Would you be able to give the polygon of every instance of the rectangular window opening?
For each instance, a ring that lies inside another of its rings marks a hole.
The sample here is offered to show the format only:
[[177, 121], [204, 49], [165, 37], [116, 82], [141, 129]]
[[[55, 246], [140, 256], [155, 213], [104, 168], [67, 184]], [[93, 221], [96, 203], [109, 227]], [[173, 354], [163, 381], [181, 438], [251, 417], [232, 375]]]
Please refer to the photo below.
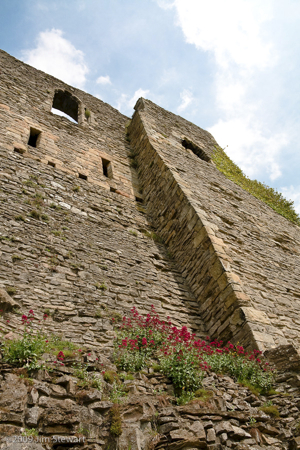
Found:
[[211, 158], [206, 154], [206, 152], [197, 145], [188, 139], [186, 138], [185, 138], [181, 142], [183, 147], [190, 150], [197, 156], [204, 161], [209, 162], [210, 162]]
[[29, 138], [28, 143], [29, 146], [34, 147], [36, 148], [38, 143], [38, 139], [41, 134], [41, 131], [38, 130], [33, 128], [30, 128], [30, 134]]
[[87, 180], [87, 176], [83, 174], [79, 173], [78, 177], [84, 180]]
[[48, 161], [48, 165], [55, 168], [56, 166], [56, 164], [54, 162]]
[[113, 178], [112, 169], [112, 165], [110, 161], [108, 160], [102, 159], [103, 174], [104, 176], [109, 178]]

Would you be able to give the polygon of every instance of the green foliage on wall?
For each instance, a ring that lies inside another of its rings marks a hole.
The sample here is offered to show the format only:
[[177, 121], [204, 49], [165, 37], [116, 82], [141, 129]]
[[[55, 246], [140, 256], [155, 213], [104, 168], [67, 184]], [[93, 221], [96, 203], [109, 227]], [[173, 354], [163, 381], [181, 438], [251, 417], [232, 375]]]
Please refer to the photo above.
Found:
[[257, 198], [261, 200], [278, 213], [286, 218], [290, 221], [300, 226], [300, 218], [293, 208], [294, 202], [286, 200], [281, 193], [265, 184], [258, 181], [249, 179], [242, 171], [227, 155], [221, 147], [216, 147], [212, 157], [213, 162], [215, 163], [219, 171], [220, 171], [229, 179]]

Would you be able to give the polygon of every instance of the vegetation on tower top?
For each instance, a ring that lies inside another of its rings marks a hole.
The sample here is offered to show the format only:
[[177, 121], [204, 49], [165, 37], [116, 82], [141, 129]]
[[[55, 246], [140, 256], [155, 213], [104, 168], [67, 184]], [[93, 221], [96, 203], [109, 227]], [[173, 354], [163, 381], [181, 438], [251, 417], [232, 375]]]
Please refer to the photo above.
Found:
[[284, 198], [282, 194], [275, 189], [268, 186], [264, 183], [248, 178], [243, 172], [228, 156], [222, 148], [216, 146], [213, 154], [212, 159], [219, 171], [223, 173], [226, 177], [238, 185], [251, 194], [265, 203], [278, 213], [283, 216], [296, 225], [300, 226], [300, 218], [294, 209], [294, 202]]

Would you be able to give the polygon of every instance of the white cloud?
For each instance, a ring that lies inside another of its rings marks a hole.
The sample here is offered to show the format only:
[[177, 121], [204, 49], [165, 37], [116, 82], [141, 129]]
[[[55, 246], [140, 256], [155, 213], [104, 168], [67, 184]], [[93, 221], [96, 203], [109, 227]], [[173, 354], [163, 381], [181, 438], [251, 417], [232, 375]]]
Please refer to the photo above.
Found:
[[210, 0], [209, 2], [202, 0], [175, 0], [174, 5], [177, 10], [178, 23], [181, 27], [188, 43], [194, 44], [198, 48], [207, 51], [213, 51], [218, 64], [225, 67], [233, 62], [244, 67], [262, 67], [269, 64], [273, 61], [272, 46], [270, 42], [266, 43], [262, 38], [261, 33], [261, 25], [272, 18], [271, 0], [265, 0], [263, 3], [259, 0], [227, 0], [226, 2], [222, 0]]
[[181, 103], [176, 110], [180, 113], [186, 109], [191, 103], [194, 99], [192, 94], [189, 90], [185, 89], [180, 93]]
[[168, 10], [166, 9], [171, 9], [174, 5], [174, 1], [172, 0], [156, 0], [159, 7], [161, 7], [163, 9]]
[[57, 29], [53, 29], [42, 32], [38, 35], [36, 48], [22, 51], [24, 61], [29, 64], [47, 73], [52, 75], [73, 86], [83, 88], [86, 81], [86, 75], [88, 72], [88, 68], [85, 62], [83, 52], [75, 48], [72, 43], [63, 37], [63, 32]]
[[99, 84], [105, 85], [110, 84], [112, 84], [109, 76], [108, 75], [106, 76], [101, 76], [97, 78], [96, 83]]
[[[186, 41], [202, 51], [209, 52], [215, 64], [214, 74], [212, 80], [215, 97], [215, 102], [218, 114], [221, 119], [209, 129], [222, 147], [228, 145], [227, 152], [243, 169], [250, 176], [257, 176], [266, 172], [272, 181], [281, 175], [279, 161], [280, 151], [289, 143], [288, 134], [268, 129], [268, 113], [264, 114], [263, 107], [268, 98], [264, 98], [264, 92], [259, 83], [260, 77], [267, 77], [269, 86], [272, 79], [272, 72], [279, 60], [275, 45], [267, 31], [267, 27], [273, 16], [272, 8], [275, 3], [271, 0], [226, 0], [212, 0], [208, 2], [204, 0], [174, 0], [172, 7], [176, 9], [176, 17], [177, 25], [181, 27]], [[188, 95], [185, 102], [177, 109], [181, 113], [188, 105]], [[158, 5], [166, 9], [165, 1], [159, 0]], [[168, 8], [171, 3], [167, 2]]]
[[126, 94], [122, 94], [118, 100], [118, 102], [116, 108], [121, 112], [125, 114], [132, 114], [132, 110], [134, 107], [137, 101], [140, 97], [145, 97], [149, 94], [149, 90], [145, 90], [141, 88], [137, 89], [139, 90], [136, 90], [131, 98], [127, 95]]
[[278, 190], [283, 194], [283, 195], [285, 198], [294, 202], [294, 208], [299, 215], [300, 215], [300, 185], [296, 187], [292, 185], [288, 187], [283, 187]]
[[253, 178], [257, 177], [257, 173], [262, 172], [266, 173], [272, 181], [281, 176], [281, 170], [279, 162], [279, 155], [282, 148], [288, 143], [288, 139], [284, 133], [277, 133], [273, 135], [265, 135], [260, 123], [250, 113], [248, 117], [244, 116], [240, 118], [236, 117], [225, 121], [221, 120], [208, 130], [214, 137], [222, 148], [230, 143], [230, 153], [227, 148], [226, 151], [230, 156], [248, 176]]

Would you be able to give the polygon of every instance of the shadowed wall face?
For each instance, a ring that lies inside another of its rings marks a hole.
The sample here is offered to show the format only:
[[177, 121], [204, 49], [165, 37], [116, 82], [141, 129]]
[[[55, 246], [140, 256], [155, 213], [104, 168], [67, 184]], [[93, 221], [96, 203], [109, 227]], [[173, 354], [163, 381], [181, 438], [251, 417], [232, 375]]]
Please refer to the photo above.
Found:
[[139, 168], [139, 173], [149, 211], [159, 232], [174, 256], [199, 303], [201, 314], [209, 333], [217, 338], [232, 339], [248, 345], [252, 343], [263, 349], [290, 342], [300, 348], [300, 323], [298, 317], [300, 306], [299, 296], [300, 280], [300, 228], [294, 225], [228, 179], [209, 161], [217, 143], [209, 133], [179, 117], [162, 109], [148, 100], [139, 100], [130, 128], [131, 143], [135, 149]]

